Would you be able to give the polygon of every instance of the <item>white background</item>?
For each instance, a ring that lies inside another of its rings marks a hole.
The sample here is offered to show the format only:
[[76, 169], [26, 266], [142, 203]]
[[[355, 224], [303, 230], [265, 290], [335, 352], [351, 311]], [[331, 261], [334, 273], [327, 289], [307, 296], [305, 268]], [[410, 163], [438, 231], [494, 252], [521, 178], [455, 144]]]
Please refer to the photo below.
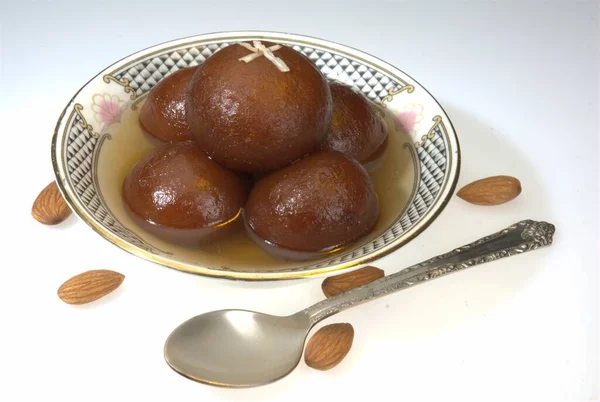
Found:
[[[266, 2], [198, 1], [38, 2], [1, 0], [1, 75], [0, 94], [2, 250], [0, 400], [133, 401], [155, 398], [170, 401], [443, 400], [598, 400], [598, 124], [599, 24], [597, 1], [527, 2], [345, 2], [322, 1]], [[74, 216], [58, 227], [43, 227], [30, 217], [31, 202], [53, 177], [50, 159], [50, 142], [56, 121], [72, 94], [101, 69], [132, 52], [172, 39], [206, 32], [246, 29], [285, 31], [320, 37], [364, 50], [401, 68], [428, 88], [445, 107], [460, 136], [464, 161], [459, 186], [488, 175], [507, 174], [521, 178], [524, 193], [512, 203], [490, 208], [472, 206], [455, 197], [434, 224], [410, 244], [375, 264], [390, 273], [526, 218], [548, 220], [558, 227], [552, 247], [474, 268], [366, 304], [328, 319], [326, 323], [351, 322], [355, 329], [354, 346], [344, 362], [329, 372], [313, 371], [302, 362], [292, 374], [275, 384], [247, 390], [220, 389], [192, 382], [173, 372], [162, 359], [163, 342], [173, 328], [193, 315], [221, 308], [244, 308], [285, 315], [321, 300], [320, 279], [271, 283], [243, 283], [192, 276], [143, 261], [106, 242]], [[87, 269], [114, 269], [127, 275], [122, 287], [101, 301], [82, 307], [66, 306], [55, 294], [62, 281]]]

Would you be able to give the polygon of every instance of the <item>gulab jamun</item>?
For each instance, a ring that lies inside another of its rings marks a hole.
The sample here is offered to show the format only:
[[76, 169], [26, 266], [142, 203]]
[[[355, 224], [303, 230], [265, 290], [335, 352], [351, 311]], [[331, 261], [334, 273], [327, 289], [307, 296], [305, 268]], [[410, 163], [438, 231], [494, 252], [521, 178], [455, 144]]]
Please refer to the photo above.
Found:
[[245, 202], [247, 198], [249, 187], [245, 180], [235, 173], [224, 168], [209, 158], [195, 142], [189, 141], [163, 145], [142, 158], [129, 172], [123, 184], [123, 197], [127, 208], [137, 223], [150, 232], [169, 241], [181, 244], [196, 243], [215, 238], [215, 234], [236, 221]]
[[257, 182], [250, 193], [244, 212], [244, 221], [250, 237], [270, 252], [292, 259], [303, 259], [314, 258], [316, 253], [327, 252], [357, 240], [370, 232], [378, 222], [379, 208], [378, 198], [370, 178], [365, 169], [360, 163], [338, 152], [326, 151], [314, 153], [282, 169], [270, 174]]
[[348, 86], [337, 82], [331, 82], [330, 87], [332, 96], [333, 106], [331, 127], [320, 147], [321, 150], [332, 150], [341, 152], [357, 160], [364, 165], [380, 157], [387, 143], [387, 128], [381, 111], [367, 97]]
[[172, 73], [161, 80], [151, 89], [140, 111], [139, 117], [139, 121], [142, 128], [151, 138], [163, 142], [172, 142], [192, 140], [186, 114], [186, 109], [185, 105], [187, 90], [194, 72], [197, 67], [188, 67]]
[[239, 172], [258, 173], [274, 171], [314, 151], [322, 141], [330, 126], [332, 106], [330, 89], [324, 76], [312, 62], [299, 52], [289, 47], [265, 42], [261, 45], [271, 48], [272, 55], [282, 60], [290, 71], [282, 71], [263, 54], [248, 62], [241, 59], [254, 53], [239, 43], [232, 44], [214, 54], [198, 67], [193, 77], [188, 95], [187, 114], [192, 134], [206, 153], [223, 166]]

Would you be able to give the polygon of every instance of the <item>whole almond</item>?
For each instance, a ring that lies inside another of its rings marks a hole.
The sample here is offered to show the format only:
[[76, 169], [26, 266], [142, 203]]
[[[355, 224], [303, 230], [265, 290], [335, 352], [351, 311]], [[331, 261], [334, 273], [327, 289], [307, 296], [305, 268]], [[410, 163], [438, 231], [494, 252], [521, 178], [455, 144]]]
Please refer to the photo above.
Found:
[[350, 272], [326, 278], [322, 284], [322, 290], [326, 297], [331, 297], [349, 290], [372, 282], [384, 276], [384, 271], [378, 268], [371, 266], [366, 266], [366, 267]]
[[470, 183], [458, 191], [457, 196], [470, 203], [485, 206], [491, 206], [503, 204], [516, 198], [521, 192], [521, 184], [519, 180], [510, 176], [493, 176]]
[[308, 342], [305, 351], [305, 363], [312, 368], [323, 371], [331, 369], [341, 362], [347, 354], [351, 348], [354, 336], [354, 330], [351, 324], [347, 323], [338, 323], [325, 326], [319, 329], [311, 338]]
[[71, 211], [61, 194], [56, 183], [57, 182], [52, 182], [42, 190], [34, 202], [31, 211], [32, 216], [38, 221], [47, 225], [55, 225], [65, 220], [71, 213]]
[[66, 303], [79, 305], [91, 302], [100, 298], [112, 292], [120, 286], [124, 279], [124, 275], [110, 270], [90, 270], [75, 276], [65, 282], [58, 290], [58, 295], [60, 299]]

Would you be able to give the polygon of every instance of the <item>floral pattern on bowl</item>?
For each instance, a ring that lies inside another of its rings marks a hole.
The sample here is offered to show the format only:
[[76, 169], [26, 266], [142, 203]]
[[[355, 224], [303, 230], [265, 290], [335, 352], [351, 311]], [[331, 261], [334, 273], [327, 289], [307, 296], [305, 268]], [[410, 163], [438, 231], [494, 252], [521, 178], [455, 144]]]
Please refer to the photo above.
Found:
[[92, 98], [92, 109], [94, 113], [94, 118], [97, 123], [99, 123], [99, 130], [102, 131], [111, 124], [120, 122], [121, 116], [126, 103], [121, 98], [114, 94], [104, 93], [100, 94], [95, 94]]
[[420, 125], [423, 120], [423, 106], [419, 104], [411, 103], [407, 103], [396, 115], [397, 129], [402, 129], [414, 136], [418, 133], [420, 129]]

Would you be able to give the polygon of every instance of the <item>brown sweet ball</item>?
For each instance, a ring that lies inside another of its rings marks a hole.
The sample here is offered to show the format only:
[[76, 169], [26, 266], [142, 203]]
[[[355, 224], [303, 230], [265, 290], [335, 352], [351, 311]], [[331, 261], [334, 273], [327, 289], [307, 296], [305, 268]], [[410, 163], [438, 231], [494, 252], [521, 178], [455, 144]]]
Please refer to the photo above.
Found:
[[382, 155], [387, 143], [387, 128], [381, 111], [369, 100], [362, 94], [341, 83], [333, 82], [330, 86], [333, 104], [332, 123], [329, 131], [320, 147], [323, 150], [333, 150], [338, 151], [358, 160], [362, 165], [373, 161]]
[[373, 229], [379, 217], [379, 207], [378, 198], [370, 178], [363, 166], [355, 160], [338, 152], [328, 151], [314, 153], [295, 163], [271, 174], [257, 182], [251, 192], [244, 211], [244, 219], [249, 235], [260, 245], [264, 246], [267, 251], [292, 259], [314, 258], [315, 254], [333, 250], [361, 238]]
[[212, 237], [236, 221], [247, 198], [248, 184], [236, 174], [222, 167], [208, 157], [194, 141], [188, 141], [162, 145], [144, 157], [130, 170], [123, 184], [123, 198], [130, 213], [139, 224], [152, 233], [169, 241], [184, 244], [198, 243]]
[[199, 66], [192, 80], [188, 98], [188, 118], [193, 136], [209, 156], [224, 166], [240, 172], [254, 173], [269, 172], [280, 168], [315, 150], [326, 134], [331, 122], [331, 95], [326, 79], [315, 65], [300, 53], [286, 46], [266, 43], [244, 44], [249, 47], [264, 45], [270, 48], [269, 52], [282, 61], [289, 71], [282, 71], [262, 53], [256, 53], [254, 59], [247, 62], [239, 60], [247, 56], [253, 57], [254, 52], [238, 43], [230, 45], [216, 53]]
[[152, 138], [162, 142], [172, 142], [192, 140], [186, 116], [186, 110], [185, 106], [187, 90], [196, 67], [189, 67], [172, 73], [161, 80], [151, 89], [143, 106], [140, 112], [139, 119], [140, 124], [145, 132]]

